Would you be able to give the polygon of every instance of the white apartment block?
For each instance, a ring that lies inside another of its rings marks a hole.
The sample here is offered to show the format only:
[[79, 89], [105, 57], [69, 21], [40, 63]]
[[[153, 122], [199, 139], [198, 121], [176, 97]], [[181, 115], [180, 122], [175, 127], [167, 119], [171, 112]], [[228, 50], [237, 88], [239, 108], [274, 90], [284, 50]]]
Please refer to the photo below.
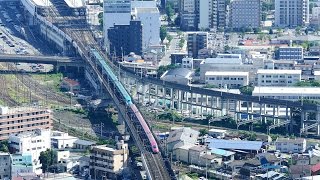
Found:
[[225, 87], [229, 89], [237, 89], [243, 86], [247, 86], [249, 83], [249, 72], [223, 72], [209, 71], [205, 73], [205, 83], [207, 84], [216, 86], [220, 88]]
[[27, 153], [23, 154], [12, 154], [11, 157], [12, 164], [11, 167], [11, 175], [14, 180], [17, 177], [22, 177], [19, 175], [24, 174], [32, 174], [41, 175], [42, 173], [42, 168], [41, 170], [42, 165], [40, 163], [36, 162], [33, 161], [33, 158], [31, 154], [30, 153]]
[[51, 148], [51, 140], [50, 138], [51, 134], [51, 130], [49, 129], [37, 129], [37, 130], [30, 132], [25, 132], [18, 134], [12, 134], [10, 135], [8, 140], [10, 148], [14, 153], [19, 154], [30, 154], [32, 158], [33, 165], [39, 165], [41, 168], [41, 164], [39, 159], [40, 155], [41, 152], [46, 151], [46, 150]]
[[232, 0], [230, 4], [230, 28], [236, 29], [252, 27], [250, 28], [258, 28], [260, 27], [261, 15], [261, 11], [260, 0]]
[[123, 168], [127, 166], [128, 156], [129, 151], [128, 148], [128, 144], [127, 144], [122, 141], [121, 141], [117, 143], [116, 148], [107, 147], [106, 145], [94, 146], [92, 150], [91, 149], [90, 162], [90, 173], [92, 180], [96, 177], [100, 177], [104, 176], [111, 179], [115, 179], [116, 175], [121, 172]]
[[1, 152], [0, 153], [0, 180], [8, 180], [12, 178], [10, 178], [11, 176], [11, 158], [9, 153]]
[[282, 27], [291, 27], [304, 26], [309, 24], [309, 0], [275, 0], [275, 26]]
[[160, 25], [161, 27], [160, 18], [160, 13], [157, 7], [137, 7], [132, 10], [132, 16], [134, 16], [133, 20], [136, 20], [141, 21], [142, 27], [142, 50], [144, 50], [153, 45], [159, 45], [160, 39]]
[[259, 69], [257, 72], [257, 86], [292, 86], [301, 81], [301, 70], [281, 70], [263, 69]]
[[310, 20], [310, 24], [313, 24], [318, 26], [320, 23], [320, 7], [313, 7], [312, 10], [312, 14]]
[[78, 139], [77, 137], [69, 136], [69, 134], [64, 132], [56, 131], [52, 131], [51, 136], [51, 143], [53, 148], [61, 149], [68, 148], [72, 148], [74, 145], [74, 141], [75, 143]]
[[278, 138], [276, 141], [275, 146], [276, 144], [276, 150], [278, 150], [282, 153], [290, 153], [288, 152], [295, 153], [302, 153], [306, 151], [306, 139], [298, 138], [300, 139], [294, 139], [282, 138]]
[[212, 28], [213, 26], [213, 16], [216, 16], [216, 14], [213, 14], [216, 8], [212, 5], [216, 2], [213, 0], [200, 0], [199, 3], [199, 21], [198, 28], [201, 29], [205, 29]]

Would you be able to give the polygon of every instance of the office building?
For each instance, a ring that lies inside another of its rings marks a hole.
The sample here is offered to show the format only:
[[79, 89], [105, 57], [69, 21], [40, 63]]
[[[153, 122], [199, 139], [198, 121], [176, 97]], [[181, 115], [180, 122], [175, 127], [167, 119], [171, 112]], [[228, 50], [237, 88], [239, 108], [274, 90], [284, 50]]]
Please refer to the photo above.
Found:
[[275, 0], [275, 26], [280, 27], [291, 27], [304, 26], [309, 24], [309, 0]]
[[205, 83], [209, 85], [213, 85], [220, 88], [237, 89], [243, 86], [247, 86], [249, 83], [249, 73], [247, 72], [221, 72], [211, 71], [207, 71], [205, 74]]
[[110, 41], [108, 35], [109, 31], [108, 30], [116, 25], [130, 25], [130, 20], [137, 21], [141, 21], [142, 29], [142, 48], [143, 50], [153, 45], [159, 45], [160, 39], [160, 13], [156, 5], [156, 1], [134, 1], [126, 0], [122, 1], [116, 0], [104, 0], [104, 35], [105, 45], [108, 52], [113, 54], [113, 50], [110, 46]]
[[126, 55], [130, 53], [130, 52], [134, 52], [136, 54], [141, 55], [142, 53], [142, 28], [141, 21], [130, 21], [130, 25], [115, 25], [109, 29], [108, 30], [108, 35], [110, 43], [110, 48], [115, 55], [116, 56]]
[[50, 110], [46, 109], [38, 108], [26, 107], [12, 108], [4, 107], [0, 107], [0, 140], [4, 140], [8, 139], [9, 135], [15, 133], [19, 133], [36, 130], [36, 129], [40, 128], [47, 129], [51, 129], [52, 127], [51, 113]]
[[188, 53], [189, 57], [197, 58], [198, 56], [198, 51], [202, 49], [206, 49], [208, 46], [208, 32], [191, 32], [193, 33], [188, 33], [187, 45]]
[[11, 179], [11, 161], [10, 154], [5, 152], [0, 152], [0, 180], [7, 180]]
[[260, 0], [232, 0], [230, 4], [230, 28], [237, 30], [239, 30], [245, 28], [258, 28], [260, 27], [261, 15], [261, 4]]
[[116, 148], [107, 147], [106, 145], [94, 146], [92, 150], [91, 149], [90, 162], [90, 167], [89, 165], [91, 179], [94, 179], [98, 177], [104, 177], [110, 179], [116, 179], [116, 175], [121, 172], [123, 168], [127, 167], [128, 153], [129, 153], [128, 148], [128, 144], [126, 144], [122, 141], [121, 141], [117, 143]]
[[29, 156], [31, 156], [31, 157], [32, 165], [31, 163], [32, 168], [37, 172], [33, 172], [37, 174], [41, 173], [41, 168], [42, 164], [41, 164], [39, 159], [40, 155], [41, 152], [46, 151], [46, 150], [51, 148], [51, 130], [49, 129], [38, 129], [31, 132], [25, 132], [18, 134], [10, 134], [8, 141], [9, 145], [10, 152], [12, 152], [16, 154], [24, 156], [25, 155], [29, 157], [25, 157], [30, 161], [30, 157]]
[[276, 50], [275, 54], [275, 58], [279, 60], [293, 60], [298, 61], [303, 59], [303, 48], [301, 47], [280, 47]]
[[263, 69], [259, 69], [257, 72], [257, 86], [292, 86], [301, 81], [301, 70], [281, 70]]
[[282, 153], [302, 153], [306, 151], [306, 139], [299, 138], [295, 139], [283, 138], [278, 138], [275, 143], [276, 146], [276, 150], [278, 150]]

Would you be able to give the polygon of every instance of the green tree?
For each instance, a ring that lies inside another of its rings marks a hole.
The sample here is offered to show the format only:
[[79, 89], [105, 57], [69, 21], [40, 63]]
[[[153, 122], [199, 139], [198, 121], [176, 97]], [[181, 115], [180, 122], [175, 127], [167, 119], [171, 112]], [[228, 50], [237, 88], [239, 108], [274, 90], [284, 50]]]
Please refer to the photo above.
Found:
[[169, 43], [172, 41], [173, 37], [172, 36], [168, 34], [167, 37], [166, 37]]
[[174, 14], [173, 3], [171, 2], [167, 2], [166, 5], [166, 9], [165, 7], [166, 13], [166, 14], [168, 17], [168, 21], [171, 21], [172, 17]]
[[252, 93], [254, 89], [254, 87], [252, 86], [244, 86], [240, 88], [240, 92], [243, 94], [250, 95], [252, 95]]
[[230, 46], [226, 45], [225, 47], [224, 45], [224, 50], [225, 52], [230, 50], [231, 49]]
[[207, 134], [208, 134], [208, 130], [206, 129], [200, 129], [199, 132], [200, 134], [198, 135], [203, 136]]
[[185, 41], [184, 37], [183, 39], [182, 37], [179, 42], [179, 47], [182, 48], [183, 48]]
[[254, 133], [250, 133], [249, 137], [246, 139], [249, 141], [255, 141], [257, 139], [257, 135]]
[[273, 34], [274, 33], [271, 27], [269, 30], [269, 34]]
[[5, 152], [9, 152], [9, 150], [8, 146], [9, 148], [8, 141], [3, 141], [1, 142], [0, 143], [0, 151]]
[[47, 172], [49, 167], [55, 164], [56, 162], [57, 156], [55, 151], [47, 149], [47, 150], [40, 153], [40, 157], [39, 158], [40, 162], [42, 165], [42, 170], [43, 172]]
[[167, 28], [165, 26], [161, 26], [160, 29], [160, 37], [162, 44], [163, 42], [163, 41], [167, 36]]
[[255, 35], [256, 34], [261, 33], [261, 29], [259, 28], [254, 28], [253, 30]]
[[182, 35], [183, 34], [182, 31], [178, 30], [177, 29], [177, 34], [180, 39]]

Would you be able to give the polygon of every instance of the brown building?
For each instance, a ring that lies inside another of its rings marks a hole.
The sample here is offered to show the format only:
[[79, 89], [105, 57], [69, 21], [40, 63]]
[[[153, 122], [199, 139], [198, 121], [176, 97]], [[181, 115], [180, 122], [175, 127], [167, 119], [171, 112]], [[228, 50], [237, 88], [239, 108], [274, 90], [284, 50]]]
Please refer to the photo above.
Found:
[[50, 110], [43, 108], [26, 107], [12, 108], [4, 107], [0, 107], [0, 141], [8, 139], [9, 135], [13, 133], [20, 133], [30, 131], [32, 131], [36, 129], [51, 129], [52, 127], [51, 113]]

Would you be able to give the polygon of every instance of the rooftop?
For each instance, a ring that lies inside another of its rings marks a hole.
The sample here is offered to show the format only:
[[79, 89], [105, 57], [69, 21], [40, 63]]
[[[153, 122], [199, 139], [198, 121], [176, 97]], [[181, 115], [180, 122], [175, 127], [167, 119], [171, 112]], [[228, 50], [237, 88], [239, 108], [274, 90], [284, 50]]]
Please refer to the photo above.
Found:
[[304, 143], [306, 140], [302, 138], [291, 139], [287, 138], [279, 138], [275, 141], [277, 142], [281, 142], [294, 143]]
[[159, 13], [159, 11], [157, 7], [138, 7], [134, 9], [139, 13]]
[[320, 96], [320, 87], [255, 87], [252, 93], [253, 96], [259, 96], [259, 95], [263, 96], [264, 94], [269, 95], [276, 96], [280, 94], [281, 95], [291, 96], [289, 95], [298, 96], [306, 96], [311, 95]]
[[227, 71], [221, 72], [211, 71], [207, 71], [205, 74], [205, 76], [248, 76], [249, 74], [249, 72], [235, 72]]
[[320, 76], [320, 71], [314, 71], [314, 75], [316, 76]]
[[223, 149], [212, 148], [211, 151], [211, 153], [216, 155], [223, 156], [227, 157], [235, 154], [235, 152], [223, 150]]
[[171, 132], [170, 132], [169, 136], [167, 140], [167, 144], [168, 143], [179, 141], [194, 142], [196, 142], [197, 139], [199, 135], [199, 132], [190, 128], [182, 128], [180, 129], [175, 130]]
[[50, 112], [50, 110], [48, 109], [35, 106], [25, 107], [12, 107], [14, 108], [10, 107], [10, 108], [8, 107], [0, 106], [0, 115], [9, 114], [7, 115], [12, 114], [23, 113], [32, 112], [36, 112], [43, 111]]
[[70, 8], [78, 8], [86, 6], [84, 5], [84, 1], [82, 0], [64, 0]]
[[191, 70], [184, 68], [177, 68], [169, 70], [167, 72], [163, 74], [161, 78], [164, 78], [166, 76], [174, 76], [183, 77], [187, 78], [191, 76], [192, 72]]
[[226, 149], [243, 150], [259, 150], [262, 148], [263, 142], [257, 141], [251, 141], [233, 140], [213, 139], [208, 139], [207, 142], [209, 142], [209, 148], [212, 149], [216, 148], [219, 149]]
[[301, 70], [283, 70], [275, 69], [277, 70], [269, 69], [258, 69], [257, 74], [301, 74]]
[[207, 150], [207, 146], [201, 145], [196, 145], [198, 146], [194, 146], [189, 149], [193, 151], [198, 151], [199, 152]]
[[78, 144], [79, 144], [83, 145], [88, 146], [96, 144], [96, 143], [97, 142], [84, 140], [78, 139], [73, 143]]
[[215, 132], [226, 133], [227, 131], [228, 130], [218, 129], [210, 129], [209, 132]]
[[37, 6], [51, 6], [52, 4], [50, 0], [30, 0], [34, 2], [33, 3]]

